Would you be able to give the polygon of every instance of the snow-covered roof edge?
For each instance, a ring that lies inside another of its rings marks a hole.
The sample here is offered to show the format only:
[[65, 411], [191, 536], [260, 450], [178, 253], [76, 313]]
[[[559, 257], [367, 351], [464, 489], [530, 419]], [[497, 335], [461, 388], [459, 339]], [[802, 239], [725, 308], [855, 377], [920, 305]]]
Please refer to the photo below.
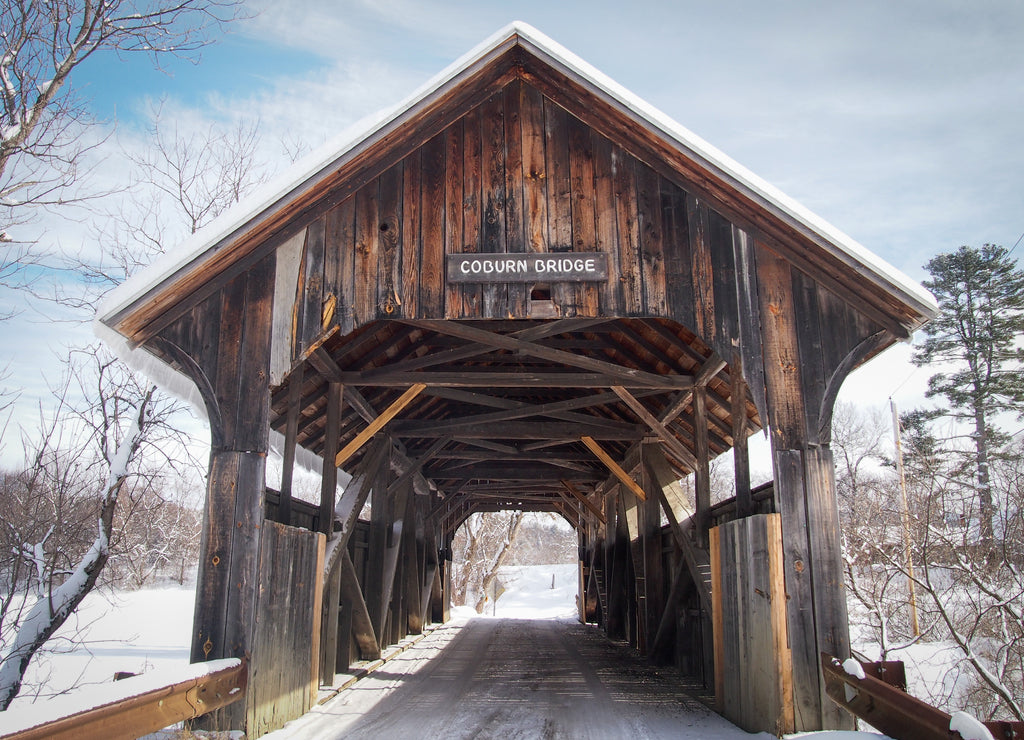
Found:
[[97, 312], [97, 322], [106, 324], [144, 296], [154, 286], [198, 264], [216, 252], [237, 229], [317, 179], [361, 143], [502, 46], [516, 40], [597, 89], [724, 178], [814, 234], [862, 266], [924, 314], [934, 314], [938, 307], [932, 294], [907, 275], [734, 160], [527, 23], [517, 21], [506, 26], [475, 47], [398, 104], [356, 122], [206, 226], [175, 249], [167, 253], [109, 293]]

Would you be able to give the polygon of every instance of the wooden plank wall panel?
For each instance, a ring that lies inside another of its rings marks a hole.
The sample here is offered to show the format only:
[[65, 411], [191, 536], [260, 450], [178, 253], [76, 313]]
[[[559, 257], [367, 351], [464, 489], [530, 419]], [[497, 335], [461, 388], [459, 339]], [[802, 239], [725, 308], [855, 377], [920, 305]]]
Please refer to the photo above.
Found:
[[[247, 734], [256, 737], [277, 729], [306, 712], [317, 699], [311, 678], [319, 663], [319, 624], [321, 605], [320, 575], [325, 539], [322, 534], [267, 521], [262, 530], [260, 550], [259, 597], [254, 634], [254, 647], [250, 671], [250, 694]], [[283, 624], [291, 625], [291, 629], [280, 629]]]
[[792, 671], [786, 642], [785, 586], [780, 567], [782, 553], [779, 514], [753, 516], [727, 523], [712, 530], [712, 574], [716, 701], [718, 710], [728, 719], [749, 732], [763, 731], [779, 735], [793, 731], [792, 694]]
[[662, 178], [660, 185], [664, 266], [666, 315], [675, 317], [677, 321], [692, 329], [696, 326], [691, 255], [686, 204], [686, 193], [674, 183]]

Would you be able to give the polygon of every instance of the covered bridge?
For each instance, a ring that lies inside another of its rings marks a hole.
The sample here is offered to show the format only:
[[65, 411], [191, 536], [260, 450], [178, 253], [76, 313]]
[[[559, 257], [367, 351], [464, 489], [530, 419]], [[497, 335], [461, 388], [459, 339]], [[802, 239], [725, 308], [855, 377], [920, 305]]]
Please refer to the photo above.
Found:
[[[935, 310], [930, 295], [849, 239], [536, 31], [516, 23], [485, 42], [396, 109], [119, 288], [98, 317], [113, 337], [187, 378], [210, 420], [211, 454], [192, 650], [193, 661], [247, 655], [251, 671], [247, 699], [216, 720], [259, 735], [306, 709], [342, 666], [445, 616], [452, 535], [471, 513], [512, 508], [559, 512], [579, 533], [581, 618], [714, 686], [721, 711], [749, 730], [810, 730], [851, 724], [823, 694], [819, 653], [848, 656], [849, 642], [830, 436], [832, 404], [847, 373], [888, 346], [908, 338]], [[751, 491], [746, 439], [761, 429], [769, 432], [775, 483]], [[323, 461], [321, 502], [313, 506], [290, 496], [294, 461], [313, 456]], [[736, 497], [712, 508], [708, 461], [730, 449], [735, 463]], [[285, 468], [279, 492], [267, 490], [264, 471], [272, 437], [281, 440]]]

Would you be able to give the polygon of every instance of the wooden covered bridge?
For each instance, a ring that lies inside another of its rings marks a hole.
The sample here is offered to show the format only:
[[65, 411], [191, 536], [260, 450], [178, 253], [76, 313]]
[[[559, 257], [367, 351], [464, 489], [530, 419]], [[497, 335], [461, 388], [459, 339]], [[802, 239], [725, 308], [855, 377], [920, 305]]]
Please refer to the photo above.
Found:
[[[452, 537], [471, 513], [512, 508], [559, 512], [579, 536], [581, 616], [657, 660], [670, 661], [715, 689], [722, 712], [749, 730], [806, 730], [851, 724], [824, 695], [819, 653], [848, 656], [849, 639], [829, 436], [833, 401], [848, 372], [892, 344], [904, 340], [935, 311], [931, 296], [860, 247], [540, 34], [517, 23], [492, 38], [374, 125], [121, 287], [99, 315], [114, 336], [187, 379], [210, 419], [211, 454], [192, 650], [193, 661], [247, 655], [251, 669], [247, 697], [215, 720], [259, 734], [304, 711], [343, 666], [446, 616]], [[746, 439], [759, 430], [770, 431], [774, 484], [751, 491]], [[291, 497], [295, 460], [322, 459], [322, 495], [318, 506]], [[708, 461], [730, 450], [735, 463], [735, 498], [711, 507]], [[273, 438], [280, 440], [285, 467], [279, 492], [266, 489], [266, 458]]]

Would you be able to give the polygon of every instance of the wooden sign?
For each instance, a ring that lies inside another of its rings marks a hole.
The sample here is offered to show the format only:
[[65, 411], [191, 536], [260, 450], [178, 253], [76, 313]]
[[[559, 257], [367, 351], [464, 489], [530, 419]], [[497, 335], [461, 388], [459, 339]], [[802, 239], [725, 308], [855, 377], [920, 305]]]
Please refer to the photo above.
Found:
[[603, 253], [512, 253], [480, 254], [476, 253], [452, 255], [447, 255], [447, 281], [453, 283], [510, 283], [515, 282], [544, 283], [604, 281], [608, 279], [607, 254]]

